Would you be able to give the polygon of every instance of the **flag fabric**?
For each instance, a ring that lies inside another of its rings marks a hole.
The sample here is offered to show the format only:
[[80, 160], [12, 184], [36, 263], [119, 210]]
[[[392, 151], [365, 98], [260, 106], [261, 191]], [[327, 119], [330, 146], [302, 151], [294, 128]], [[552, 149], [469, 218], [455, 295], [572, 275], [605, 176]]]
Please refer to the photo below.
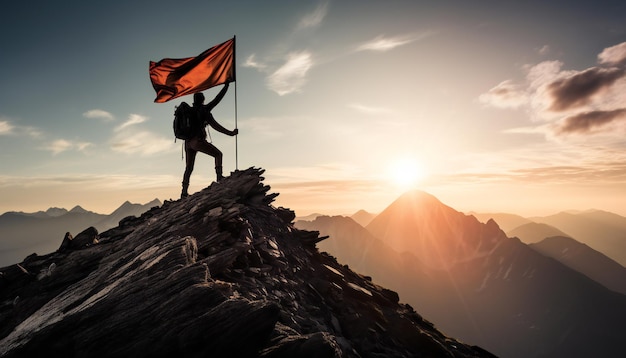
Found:
[[175, 98], [194, 93], [222, 84], [235, 81], [235, 37], [221, 44], [215, 46], [194, 57], [175, 59], [166, 58], [156, 62], [150, 61], [149, 73], [151, 81], [157, 95], [154, 102], [163, 103]]

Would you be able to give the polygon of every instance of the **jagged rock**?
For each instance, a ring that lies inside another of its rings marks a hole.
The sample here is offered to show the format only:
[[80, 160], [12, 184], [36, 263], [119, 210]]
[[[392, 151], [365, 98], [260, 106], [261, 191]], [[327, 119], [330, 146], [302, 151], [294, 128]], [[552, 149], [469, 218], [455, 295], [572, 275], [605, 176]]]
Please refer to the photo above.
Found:
[[98, 233], [97, 229], [93, 227], [89, 227], [74, 237], [72, 236], [70, 232], [66, 233], [59, 249], [61, 251], [80, 249], [85, 248], [98, 243]]
[[21, 264], [0, 268], [0, 357], [43, 356], [100, 357], [121, 356], [146, 357], [200, 357], [211, 356], [280, 358], [285, 357], [491, 357], [488, 352], [445, 336], [407, 305], [400, 304], [397, 293], [378, 286], [368, 277], [357, 274], [327, 254], [318, 252], [315, 243], [325, 239], [317, 233], [293, 228], [294, 212], [271, 205], [277, 194], [268, 194], [269, 186], [263, 185], [262, 169], [251, 168], [233, 173], [229, 177], [183, 200], [166, 202], [136, 218], [122, 219], [119, 226], [99, 234], [90, 228], [72, 240], [67, 235], [59, 251], [43, 256], [31, 255]]

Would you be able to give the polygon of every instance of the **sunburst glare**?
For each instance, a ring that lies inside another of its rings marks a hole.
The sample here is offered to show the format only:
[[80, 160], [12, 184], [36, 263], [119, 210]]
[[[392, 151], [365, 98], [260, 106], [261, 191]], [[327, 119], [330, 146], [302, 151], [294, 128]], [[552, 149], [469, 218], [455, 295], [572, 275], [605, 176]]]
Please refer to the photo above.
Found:
[[400, 158], [390, 163], [388, 173], [389, 180], [396, 186], [401, 189], [405, 190], [413, 188], [417, 186], [425, 176], [425, 171], [423, 166], [415, 158]]

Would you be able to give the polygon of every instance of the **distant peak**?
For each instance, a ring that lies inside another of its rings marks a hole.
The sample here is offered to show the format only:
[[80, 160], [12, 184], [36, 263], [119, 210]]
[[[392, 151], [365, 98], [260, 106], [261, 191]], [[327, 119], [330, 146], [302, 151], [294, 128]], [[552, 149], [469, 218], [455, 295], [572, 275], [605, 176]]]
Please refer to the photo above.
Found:
[[63, 215], [67, 213], [68, 212], [66, 209], [62, 208], [55, 207], [51, 207], [45, 211], [45, 215], [46, 214], [49, 216], [55, 217]]
[[151, 201], [145, 204], [147, 206], [152, 206], [150, 207], [157, 206], [161, 206], [162, 204], [162, 202], [157, 198], [156, 198]]
[[435, 196], [421, 190], [416, 189], [403, 193], [398, 199], [398, 201], [405, 202], [409, 202], [418, 203], [422, 205], [442, 205], [441, 201], [435, 197]]
[[87, 213], [88, 211], [81, 207], [82, 206], [77, 205], [68, 212], [73, 213]]
[[425, 198], [438, 200], [435, 196], [424, 191], [418, 189], [414, 189], [404, 193], [402, 196], [417, 198]]

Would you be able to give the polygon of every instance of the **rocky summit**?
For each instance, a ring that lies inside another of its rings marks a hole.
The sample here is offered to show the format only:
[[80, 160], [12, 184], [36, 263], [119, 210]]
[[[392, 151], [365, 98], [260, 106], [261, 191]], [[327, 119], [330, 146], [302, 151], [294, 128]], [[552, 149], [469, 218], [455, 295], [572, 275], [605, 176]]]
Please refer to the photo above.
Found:
[[0, 269], [0, 357], [50, 356], [81, 357], [378, 357], [493, 357], [489, 352], [460, 342], [441, 333], [408, 305], [399, 303], [398, 294], [376, 284], [368, 277], [354, 272], [331, 256], [318, 251], [315, 244], [324, 239], [318, 232], [294, 229], [294, 211], [271, 205], [275, 197], [263, 183], [263, 169], [252, 168], [234, 172], [224, 180], [182, 200], [169, 201], [142, 214], [121, 220], [118, 226], [100, 234], [92, 227], [73, 237], [70, 233], [59, 239], [60, 249], [48, 255], [30, 255], [21, 263]]

